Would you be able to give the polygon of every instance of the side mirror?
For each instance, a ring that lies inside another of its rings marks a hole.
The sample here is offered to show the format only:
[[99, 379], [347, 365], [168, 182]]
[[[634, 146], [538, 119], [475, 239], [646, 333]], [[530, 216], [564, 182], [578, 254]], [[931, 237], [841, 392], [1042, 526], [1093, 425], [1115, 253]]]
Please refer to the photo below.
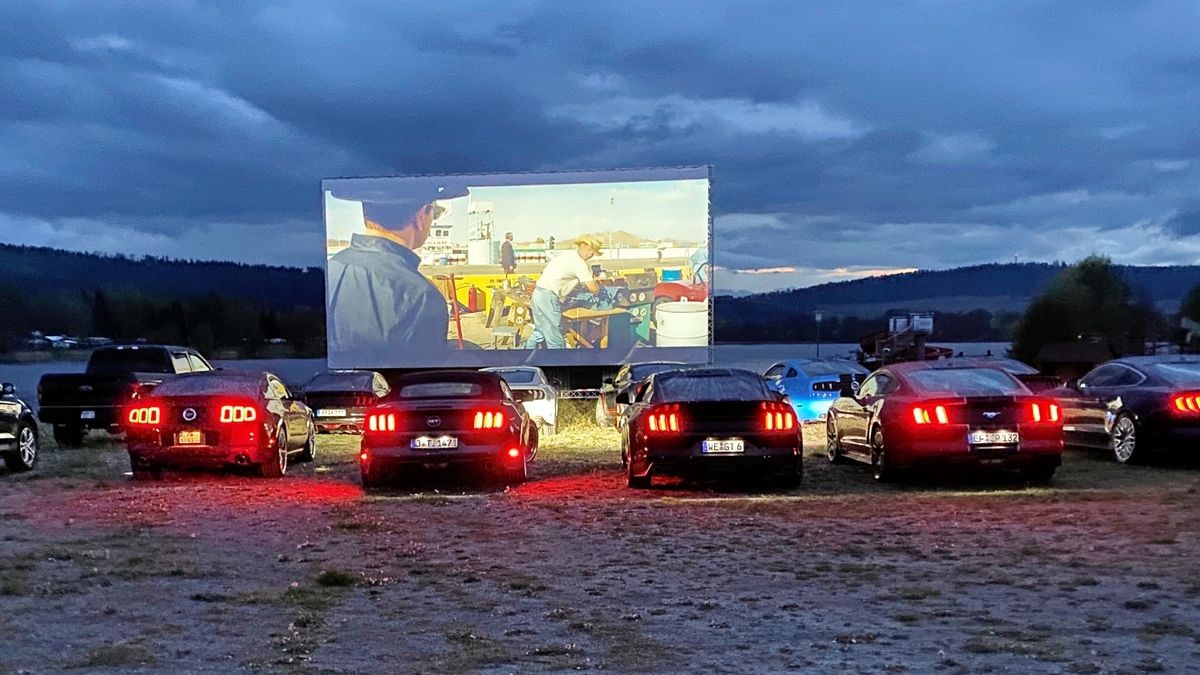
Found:
[[624, 405], [630, 405], [630, 397], [628, 391], [623, 391], [618, 393], [615, 400], [617, 404]]
[[602, 378], [602, 385], [608, 385], [610, 386], [614, 384], [614, 378], [610, 376]]
[[10, 382], [4, 382], [0, 387], [0, 395], [4, 395], [6, 396], [15, 394], [16, 388], [14, 384]]
[[857, 392], [851, 383], [843, 382], [840, 387], [839, 394], [840, 396], [845, 397], [854, 398]]

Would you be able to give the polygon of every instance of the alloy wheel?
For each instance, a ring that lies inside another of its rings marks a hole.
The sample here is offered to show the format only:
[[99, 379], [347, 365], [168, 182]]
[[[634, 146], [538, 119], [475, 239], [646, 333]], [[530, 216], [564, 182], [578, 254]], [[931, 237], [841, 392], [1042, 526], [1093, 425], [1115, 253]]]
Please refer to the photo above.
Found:
[[1137, 449], [1137, 430], [1133, 419], [1126, 415], [1121, 415], [1114, 424], [1112, 431], [1112, 440], [1114, 455], [1118, 463], [1127, 463], [1132, 459]]
[[20, 458], [23, 464], [31, 469], [35, 462], [37, 453], [37, 441], [36, 436], [32, 428], [24, 425], [21, 429], [18, 441]]

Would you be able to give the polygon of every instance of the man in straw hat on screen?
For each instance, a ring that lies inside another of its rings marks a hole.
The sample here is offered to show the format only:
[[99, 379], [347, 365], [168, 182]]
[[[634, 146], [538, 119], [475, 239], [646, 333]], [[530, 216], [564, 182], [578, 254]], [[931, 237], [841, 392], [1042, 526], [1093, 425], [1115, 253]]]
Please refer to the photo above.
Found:
[[537, 282], [532, 298], [534, 326], [544, 338], [548, 349], [564, 349], [566, 345], [562, 330], [562, 303], [575, 287], [581, 284], [594, 294], [599, 293], [599, 285], [593, 277], [588, 261], [599, 254], [602, 244], [597, 237], [585, 236], [575, 240], [575, 249], [556, 256], [548, 262]]

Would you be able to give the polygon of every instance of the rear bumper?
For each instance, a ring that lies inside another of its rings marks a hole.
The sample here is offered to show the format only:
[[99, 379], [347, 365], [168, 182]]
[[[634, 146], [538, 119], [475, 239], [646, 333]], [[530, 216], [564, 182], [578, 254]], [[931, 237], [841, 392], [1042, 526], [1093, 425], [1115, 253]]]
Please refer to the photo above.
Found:
[[755, 438], [744, 438], [745, 448], [742, 453], [703, 453], [701, 444], [704, 438], [695, 438], [667, 447], [646, 447], [637, 465], [646, 467], [644, 474], [667, 475], [716, 475], [738, 473], [765, 475], [795, 475], [802, 471], [802, 444], [798, 435], [788, 435], [775, 440], [774, 445]]
[[1062, 441], [1031, 441], [1022, 443], [1018, 446], [986, 447], [972, 447], [963, 442], [956, 447], [923, 443], [894, 447], [889, 443], [887, 448], [890, 459], [897, 467], [916, 466], [999, 466], [1005, 468], [1021, 468], [1033, 466], [1061, 465]]
[[[99, 405], [97, 406], [43, 406], [39, 408], [38, 415], [43, 423], [54, 425], [63, 425], [84, 426], [95, 429], [101, 429], [119, 424], [120, 407], [108, 405]], [[89, 418], [84, 417], [87, 411], [93, 412], [93, 417]]]
[[131, 445], [128, 450], [132, 467], [215, 468], [221, 468], [233, 465], [254, 465], [276, 460], [274, 450], [265, 450], [257, 446], [181, 446]]
[[[360, 450], [360, 467], [365, 471], [385, 473], [406, 468], [443, 469], [473, 467], [495, 470], [512, 466], [518, 463], [526, 453], [524, 449], [510, 443], [497, 443], [484, 445], [466, 445], [453, 449], [429, 450], [419, 450], [404, 446], [365, 447]], [[509, 457], [508, 450], [517, 447], [521, 454], [516, 458]]]
[[361, 433], [364, 427], [365, 419], [365, 414], [358, 415], [349, 415], [342, 417], [322, 417], [314, 418], [314, 424], [318, 431], [327, 432]]

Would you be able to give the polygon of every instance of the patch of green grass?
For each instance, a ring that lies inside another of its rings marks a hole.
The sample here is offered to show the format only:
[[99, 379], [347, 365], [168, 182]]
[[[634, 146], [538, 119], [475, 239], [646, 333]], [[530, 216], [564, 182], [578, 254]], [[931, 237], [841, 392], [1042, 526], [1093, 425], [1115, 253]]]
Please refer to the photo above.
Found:
[[79, 662], [73, 666], [81, 669], [103, 668], [117, 668], [153, 665], [155, 661], [154, 655], [144, 646], [133, 644], [116, 644], [102, 646], [91, 651]]
[[343, 570], [333, 569], [322, 571], [317, 577], [316, 580], [317, 585], [324, 587], [352, 587], [358, 584], [359, 580], [358, 575]]

